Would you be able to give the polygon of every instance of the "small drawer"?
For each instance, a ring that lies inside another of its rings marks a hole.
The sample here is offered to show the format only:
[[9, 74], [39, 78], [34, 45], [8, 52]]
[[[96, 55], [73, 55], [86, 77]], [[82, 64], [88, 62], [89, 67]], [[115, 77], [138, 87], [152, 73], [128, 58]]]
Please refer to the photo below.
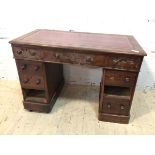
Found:
[[119, 71], [109, 70], [105, 70], [105, 75], [104, 84], [107, 85], [116, 86], [131, 87], [135, 84], [137, 74], [132, 72]]
[[23, 88], [34, 89], [44, 89], [44, 64], [40, 62], [25, 60], [16, 60], [16, 62], [18, 70], [20, 80], [21, 84], [21, 85]]
[[21, 76], [20, 77], [20, 81], [22, 88], [33, 89], [41, 89], [41, 90], [45, 88], [44, 83], [45, 83], [43, 77], [34, 76], [30, 75], [23, 75]]
[[141, 65], [141, 61], [142, 61], [140, 57], [126, 56], [109, 56], [109, 59], [107, 55], [108, 64], [106, 64], [113, 68], [125, 70], [138, 71]]
[[140, 57], [125, 55], [127, 56], [123, 55], [107, 54], [103, 54], [105, 55], [95, 55], [93, 61], [93, 63], [95, 66], [99, 66], [104, 67], [110, 69], [126, 70], [133, 71], [139, 71], [140, 65], [141, 67], [142, 58]]
[[22, 75], [22, 74], [33, 75], [43, 76], [43, 67], [44, 69], [43, 63], [34, 61], [24, 60], [16, 60], [16, 62], [19, 74]]
[[13, 49], [14, 57], [17, 59], [21, 59], [25, 58], [23, 59], [34, 60], [42, 60], [43, 58], [43, 51], [42, 53], [40, 49], [31, 48], [27, 47], [23, 47], [13, 46], [12, 49]]
[[104, 97], [102, 102], [103, 102], [101, 107], [102, 107], [101, 111], [108, 114], [124, 115], [129, 115], [130, 107], [130, 103], [128, 99], [124, 98], [115, 98], [107, 96]]

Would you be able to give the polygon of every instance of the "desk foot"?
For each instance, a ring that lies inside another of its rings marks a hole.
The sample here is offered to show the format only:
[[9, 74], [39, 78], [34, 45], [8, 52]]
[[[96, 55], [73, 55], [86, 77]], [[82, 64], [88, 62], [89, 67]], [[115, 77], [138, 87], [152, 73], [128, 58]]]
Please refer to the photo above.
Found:
[[59, 96], [62, 89], [64, 85], [64, 80], [62, 80], [61, 84], [59, 86], [56, 90], [56, 91], [52, 97], [49, 103], [48, 104], [35, 102], [25, 101], [23, 101], [24, 107], [26, 109], [30, 111], [40, 112], [47, 113], [51, 112], [52, 109], [58, 97]]
[[98, 119], [101, 121], [110, 122], [117, 123], [128, 124], [129, 122], [130, 116], [118, 115], [109, 114], [103, 113], [99, 113], [99, 115]]

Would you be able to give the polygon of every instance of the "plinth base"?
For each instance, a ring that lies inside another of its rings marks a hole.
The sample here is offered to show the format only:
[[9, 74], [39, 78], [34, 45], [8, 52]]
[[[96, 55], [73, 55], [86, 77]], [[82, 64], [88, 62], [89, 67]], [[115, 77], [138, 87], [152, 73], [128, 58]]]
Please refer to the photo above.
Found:
[[117, 123], [128, 124], [129, 122], [130, 116], [118, 115], [109, 114], [103, 113], [99, 113], [99, 115], [98, 119], [101, 121], [112, 122]]

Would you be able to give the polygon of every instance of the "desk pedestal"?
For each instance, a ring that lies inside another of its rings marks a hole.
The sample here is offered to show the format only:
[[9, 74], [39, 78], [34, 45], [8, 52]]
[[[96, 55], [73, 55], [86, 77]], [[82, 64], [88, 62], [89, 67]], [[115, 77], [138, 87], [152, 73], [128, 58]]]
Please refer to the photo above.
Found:
[[50, 112], [56, 100], [59, 95], [64, 84], [63, 71], [63, 65], [61, 64], [51, 63], [47, 63], [35, 61], [25, 60], [16, 60], [21, 86], [23, 95], [23, 99], [24, 108], [30, 111], [44, 112], [46, 113]]
[[102, 80], [101, 81], [100, 86], [99, 105], [99, 115], [98, 117], [100, 121], [105, 121], [119, 123], [127, 123], [129, 122], [130, 114], [130, 110], [134, 93], [136, 83], [137, 79], [138, 73], [134, 72], [123, 71], [117, 70], [103, 70]]

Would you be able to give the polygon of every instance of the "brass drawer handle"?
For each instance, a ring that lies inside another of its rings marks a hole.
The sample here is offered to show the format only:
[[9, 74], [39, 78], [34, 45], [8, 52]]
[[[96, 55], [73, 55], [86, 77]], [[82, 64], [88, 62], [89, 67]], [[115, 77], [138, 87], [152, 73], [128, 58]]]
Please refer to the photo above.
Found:
[[41, 68], [39, 66], [35, 66], [34, 69], [36, 71], [37, 71]]
[[21, 67], [22, 70], [25, 70], [27, 67], [26, 63], [25, 65], [24, 63]]
[[111, 104], [109, 102], [107, 105], [108, 110], [109, 109], [111, 108]]
[[41, 82], [41, 80], [39, 78], [37, 81], [36, 79], [36, 83], [38, 86]]
[[126, 109], [125, 108], [124, 105], [121, 105], [120, 108], [122, 110]]
[[125, 82], [130, 82], [130, 78], [126, 77], [125, 80]]
[[29, 82], [29, 81], [28, 77], [27, 79], [23, 80], [24, 85], [25, 84]]
[[16, 54], [20, 55], [24, 52], [21, 50], [20, 50], [16, 52], [18, 53]]

